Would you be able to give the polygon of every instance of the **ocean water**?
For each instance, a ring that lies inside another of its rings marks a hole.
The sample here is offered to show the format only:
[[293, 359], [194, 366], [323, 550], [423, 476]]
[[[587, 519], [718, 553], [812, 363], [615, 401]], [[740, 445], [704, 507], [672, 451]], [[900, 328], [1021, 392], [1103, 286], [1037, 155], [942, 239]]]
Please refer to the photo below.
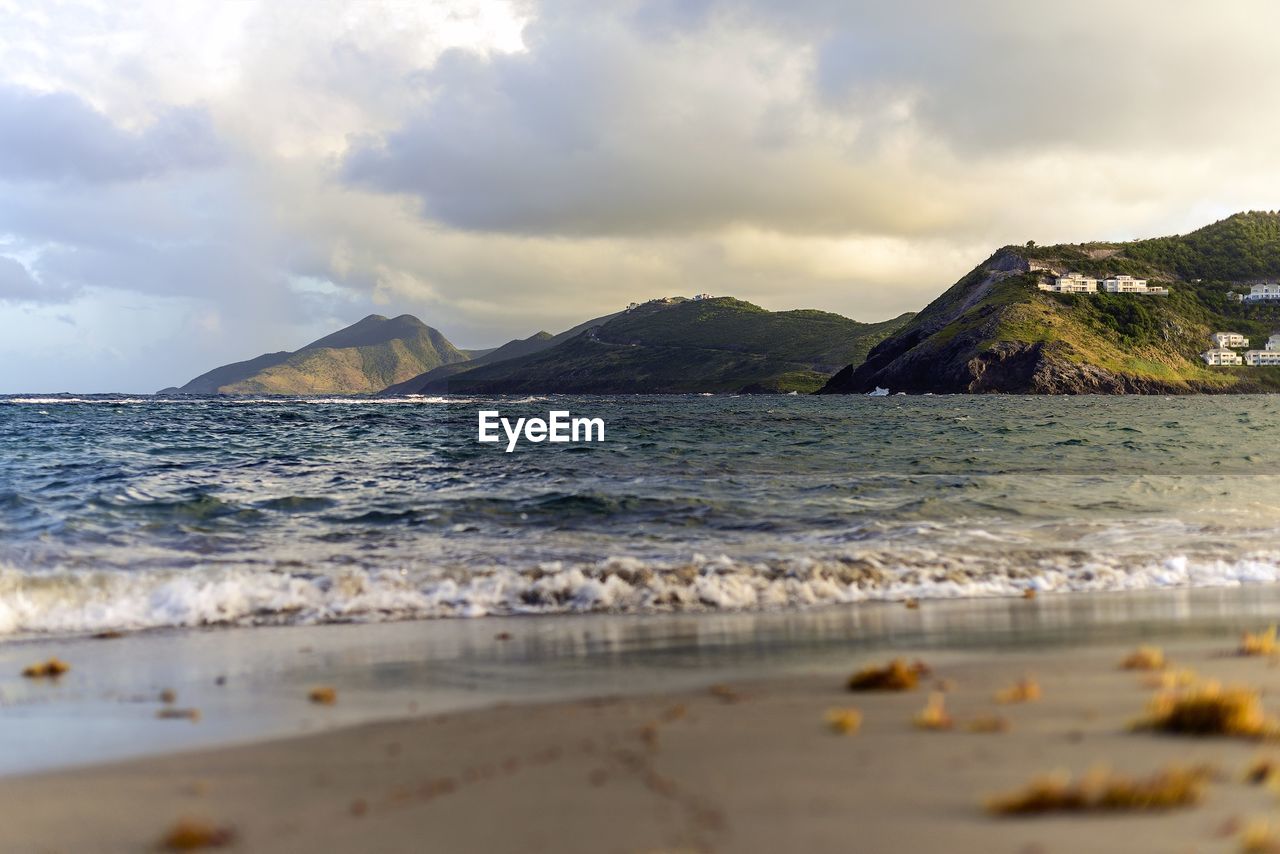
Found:
[[[772, 610], [901, 598], [1019, 596], [1028, 588], [1051, 593], [1274, 583], [1280, 576], [1280, 397], [603, 397], [343, 399], [243, 399], [30, 396], [0, 397], [0, 636], [168, 626], [277, 624], [546, 613]], [[606, 440], [598, 445], [523, 444], [512, 453], [475, 440], [477, 411], [483, 407], [510, 417], [543, 416], [552, 408], [606, 420]]]

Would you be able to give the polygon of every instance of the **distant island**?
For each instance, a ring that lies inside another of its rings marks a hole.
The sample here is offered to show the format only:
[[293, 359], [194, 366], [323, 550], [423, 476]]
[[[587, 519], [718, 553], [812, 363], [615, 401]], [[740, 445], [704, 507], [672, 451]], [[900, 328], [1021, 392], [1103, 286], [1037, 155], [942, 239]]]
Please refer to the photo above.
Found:
[[442, 334], [409, 314], [391, 319], [374, 315], [295, 351], [282, 351], [216, 368], [180, 386], [165, 389], [160, 393], [238, 395], [500, 393], [808, 393], [816, 391], [844, 364], [861, 361], [870, 349], [910, 321], [911, 313], [881, 323], [863, 323], [829, 312], [810, 310], [772, 312], [738, 299], [701, 294], [694, 298], [670, 297], [632, 304], [618, 313], [589, 320], [557, 335], [542, 331], [491, 350], [461, 350]]
[[388, 318], [378, 315], [370, 315], [356, 323], [294, 351], [280, 351], [216, 368], [180, 386], [163, 389], [160, 394], [287, 395], [314, 394], [365, 394], [378, 392], [390, 385], [443, 365], [467, 361], [477, 355], [457, 348], [439, 332], [410, 315]]
[[1267, 348], [1236, 358], [1220, 353], [1222, 342], [1270, 342], [1280, 323], [1280, 213], [1252, 212], [1235, 215], [1186, 235], [1120, 243], [1094, 243], [1041, 247], [1031, 243], [1001, 248], [858, 362], [853, 360], [821, 388], [822, 393], [870, 393], [879, 388], [911, 393], [1143, 394], [1280, 392], [1280, 368]]
[[696, 393], [784, 393], [865, 394], [885, 389], [909, 393], [1121, 394], [1280, 392], [1280, 212], [1241, 213], [1185, 235], [1119, 243], [1004, 246], [919, 312], [872, 324], [817, 310], [771, 311], [733, 297], [668, 297], [630, 305], [622, 311], [585, 321], [558, 334], [541, 331], [490, 350], [463, 350], [417, 318], [371, 316], [297, 350], [272, 353], [215, 369], [165, 393], [283, 395], [319, 394]]

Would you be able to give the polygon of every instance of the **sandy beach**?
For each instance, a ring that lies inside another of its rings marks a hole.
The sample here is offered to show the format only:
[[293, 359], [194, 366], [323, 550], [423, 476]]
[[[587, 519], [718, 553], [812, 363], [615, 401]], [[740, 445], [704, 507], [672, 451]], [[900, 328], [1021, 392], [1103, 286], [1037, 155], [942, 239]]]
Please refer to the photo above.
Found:
[[[318, 733], [0, 779], [0, 851], [154, 851], [172, 825], [184, 819], [227, 833], [230, 851], [526, 851], [571, 852], [778, 851], [1133, 852], [1238, 852], [1245, 827], [1275, 812], [1276, 794], [1242, 779], [1251, 762], [1280, 750], [1249, 739], [1176, 737], [1129, 731], [1154, 696], [1151, 674], [1122, 670], [1118, 663], [1137, 643], [1124, 639], [1022, 650], [990, 645], [949, 651], [908, 645], [817, 656], [813, 667], [757, 679], [548, 702], [506, 703], [481, 709], [338, 727]], [[988, 815], [984, 801], [1058, 769], [1077, 775], [1102, 766], [1138, 777], [1173, 765], [1211, 764], [1217, 771], [1198, 805], [1163, 812], [1009, 818]], [[1280, 712], [1280, 670], [1271, 658], [1234, 656], [1239, 633], [1217, 624], [1190, 638], [1148, 627], [1140, 641], [1162, 646], [1172, 668], [1261, 690], [1269, 711]], [[844, 687], [848, 673], [894, 656], [927, 662], [932, 671], [915, 691], [853, 694]], [[912, 724], [933, 691], [943, 691], [954, 730], [925, 732]], [[1032, 703], [997, 703], [996, 693], [1030, 675], [1042, 692]], [[830, 710], [852, 707], [863, 715], [859, 732], [839, 735], [823, 719]], [[1008, 722], [1007, 732], [971, 733], [968, 722], [993, 715]], [[310, 706], [311, 719], [342, 712], [342, 692], [333, 706]]]

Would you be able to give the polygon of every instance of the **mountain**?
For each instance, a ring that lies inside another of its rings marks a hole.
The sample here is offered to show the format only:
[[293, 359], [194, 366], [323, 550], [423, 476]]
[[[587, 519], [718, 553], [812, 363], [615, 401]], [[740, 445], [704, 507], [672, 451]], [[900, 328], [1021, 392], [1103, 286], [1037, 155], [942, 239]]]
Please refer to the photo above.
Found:
[[177, 388], [164, 389], [163, 393], [218, 394], [358, 394], [375, 392], [441, 365], [467, 361], [468, 354], [457, 349], [442, 334], [408, 314], [389, 319], [379, 315], [371, 315], [354, 324], [311, 343], [298, 350], [273, 353], [216, 368]]
[[[1259, 350], [1280, 322], [1280, 304], [1240, 302], [1250, 283], [1280, 277], [1280, 213], [1241, 213], [1186, 235], [1127, 242], [1002, 248], [941, 295], [893, 335], [877, 345], [860, 365], [854, 359], [822, 388], [823, 393], [867, 393], [879, 387], [908, 392], [1075, 394], [1080, 393], [1193, 393], [1280, 391], [1280, 367], [1207, 367], [1198, 355], [1211, 347], [1210, 335], [1218, 330], [1244, 333]], [[1170, 295], [1057, 293], [1040, 290], [1037, 283], [1070, 270], [1096, 278], [1127, 274], [1169, 287]]]
[[696, 300], [673, 298], [652, 301], [612, 317], [541, 352], [468, 369], [447, 379], [447, 391], [458, 393], [628, 393], [779, 392], [816, 390], [840, 364], [861, 360], [870, 347], [906, 323], [910, 314], [880, 323], [860, 323], [835, 314], [811, 310], [772, 312], [746, 302], [727, 297]]
[[534, 354], [558, 345], [588, 329], [601, 325], [617, 315], [606, 316], [589, 320], [557, 335], [542, 331], [524, 339], [515, 339], [493, 350], [485, 351], [465, 362], [446, 364], [384, 389], [383, 394], [396, 395], [447, 392], [450, 385], [450, 378], [460, 373], [498, 362]]

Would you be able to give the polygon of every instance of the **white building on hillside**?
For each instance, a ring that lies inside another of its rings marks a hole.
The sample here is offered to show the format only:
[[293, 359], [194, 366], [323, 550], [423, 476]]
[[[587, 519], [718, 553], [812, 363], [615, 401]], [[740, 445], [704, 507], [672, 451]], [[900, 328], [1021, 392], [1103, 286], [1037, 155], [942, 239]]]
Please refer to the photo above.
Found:
[[1235, 332], [1217, 332], [1212, 335], [1212, 340], [1218, 348], [1247, 348], [1249, 345], [1249, 339]]
[[1054, 278], [1053, 283], [1039, 283], [1039, 289], [1061, 293], [1094, 293], [1098, 290], [1099, 280], [1086, 277], [1076, 272], [1070, 272], [1065, 275]]
[[1102, 280], [1102, 290], [1108, 293], [1124, 293], [1158, 295], [1168, 295], [1168, 290], [1161, 286], [1149, 286], [1148, 280], [1135, 278], [1127, 275], [1119, 275]]
[[1222, 348], [1215, 348], [1202, 353], [1202, 357], [1206, 363], [1211, 366], [1238, 366], [1243, 364], [1242, 357], [1233, 350]]
[[1280, 351], [1280, 333], [1273, 333], [1269, 338], [1265, 349]]
[[1145, 293], [1147, 289], [1147, 280], [1137, 279], [1127, 275], [1118, 275], [1104, 280], [1102, 284], [1104, 291], [1111, 293]]
[[1280, 300], [1280, 284], [1274, 283], [1262, 283], [1250, 285], [1250, 294], [1243, 296], [1243, 301], [1247, 302], [1251, 302], [1271, 300]]
[[711, 294], [703, 293], [693, 295], [692, 299], [695, 301], [701, 301], [714, 298]]
[[1280, 350], [1275, 350], [1268, 349], [1264, 350], [1250, 350], [1245, 353], [1245, 364], [1252, 366], [1275, 365], [1280, 365]]

